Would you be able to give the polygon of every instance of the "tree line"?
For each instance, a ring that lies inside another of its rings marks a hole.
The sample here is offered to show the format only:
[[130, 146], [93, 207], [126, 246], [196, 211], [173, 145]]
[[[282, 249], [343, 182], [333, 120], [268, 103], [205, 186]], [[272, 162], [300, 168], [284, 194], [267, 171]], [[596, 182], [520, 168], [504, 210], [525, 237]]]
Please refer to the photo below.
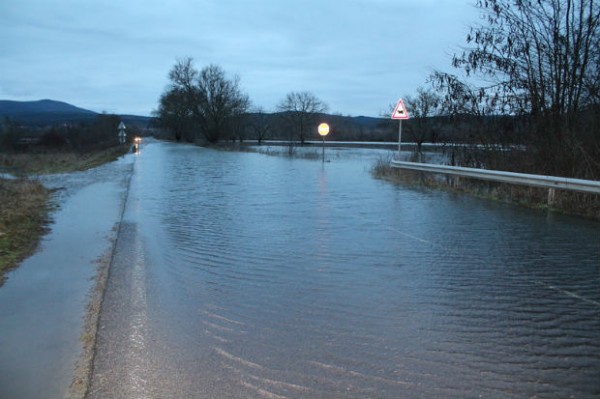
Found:
[[[0, 121], [0, 151], [8, 152], [13, 151], [22, 151], [36, 149], [73, 150], [83, 152], [107, 148], [118, 145], [119, 141], [117, 136], [118, 126], [121, 121], [121, 116], [110, 114], [98, 114], [88, 122], [65, 122], [57, 125], [41, 127], [27, 126], [17, 123], [7, 118]], [[128, 125], [127, 132], [129, 142], [134, 135], [141, 135], [142, 130], [136, 126]]]
[[[480, 24], [472, 26], [466, 38], [466, 46], [452, 58], [452, 65], [465, 76], [437, 71], [428, 79], [429, 87], [420, 89], [417, 96], [406, 101], [407, 106], [417, 118], [438, 116], [430, 120], [416, 122], [426, 125], [421, 133], [437, 129], [436, 122], [448, 122], [468, 140], [479, 146], [477, 151], [463, 151], [462, 159], [467, 165], [534, 173], [595, 179], [600, 179], [600, 6], [598, 0], [478, 0], [476, 4], [482, 16]], [[471, 84], [472, 77], [484, 84]]]
[[[177, 61], [169, 73], [169, 85], [165, 92], [161, 95], [158, 108], [155, 112], [159, 125], [172, 131], [177, 141], [216, 143], [221, 140], [244, 136], [239, 131], [250, 126], [260, 141], [270, 135], [270, 124], [260, 116], [265, 112], [260, 108], [252, 109], [248, 95], [241, 90], [239, 76], [229, 77], [220, 66], [211, 64], [198, 71], [194, 65], [191, 57]], [[291, 142], [297, 139], [303, 143], [318, 115], [327, 111], [328, 106], [311, 92], [289, 92], [277, 107], [282, 114]], [[252, 124], [248, 124], [250, 114], [257, 115]]]

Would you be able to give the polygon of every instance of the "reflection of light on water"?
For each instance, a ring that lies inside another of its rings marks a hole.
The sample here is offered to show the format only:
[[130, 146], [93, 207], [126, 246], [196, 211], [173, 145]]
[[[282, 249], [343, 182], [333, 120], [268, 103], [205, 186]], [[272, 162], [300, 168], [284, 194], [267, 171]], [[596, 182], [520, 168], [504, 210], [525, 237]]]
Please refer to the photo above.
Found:
[[331, 218], [330, 195], [328, 182], [325, 168], [320, 168], [317, 182], [319, 195], [318, 199], [317, 218], [318, 218], [317, 223], [318, 228], [316, 233], [318, 237], [319, 254], [321, 259], [325, 259], [330, 255], [329, 247], [331, 244], [331, 238], [328, 230], [331, 224]]
[[323, 195], [328, 193], [328, 184], [327, 180], [326, 171], [323, 167], [322, 169], [321, 167], [318, 180], [319, 191], [320, 195]]
[[130, 351], [126, 355], [126, 360], [128, 364], [127, 370], [132, 392], [130, 392], [132, 398], [145, 398], [149, 397], [147, 391], [148, 379], [146, 378], [149, 365], [146, 356], [148, 347], [146, 338], [148, 334], [148, 320], [147, 303], [145, 281], [145, 261], [144, 250], [140, 239], [136, 236], [133, 264], [134, 262], [131, 280], [131, 293], [132, 307], [135, 311], [130, 322], [130, 331], [129, 335], [130, 345]]
[[133, 152], [136, 154], [140, 154], [138, 153], [142, 150], [141, 149], [142, 138], [138, 136], [139, 137], [135, 137], [133, 141]]

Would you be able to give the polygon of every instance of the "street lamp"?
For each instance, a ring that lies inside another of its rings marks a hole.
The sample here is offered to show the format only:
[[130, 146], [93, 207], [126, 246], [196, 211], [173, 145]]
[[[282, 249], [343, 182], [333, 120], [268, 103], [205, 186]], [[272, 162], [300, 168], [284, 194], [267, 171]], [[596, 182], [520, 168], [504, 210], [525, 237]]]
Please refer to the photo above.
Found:
[[322, 161], [324, 164], [324, 147], [325, 137], [329, 132], [329, 125], [326, 123], [321, 123], [318, 127], [318, 132], [321, 136], [322, 138]]

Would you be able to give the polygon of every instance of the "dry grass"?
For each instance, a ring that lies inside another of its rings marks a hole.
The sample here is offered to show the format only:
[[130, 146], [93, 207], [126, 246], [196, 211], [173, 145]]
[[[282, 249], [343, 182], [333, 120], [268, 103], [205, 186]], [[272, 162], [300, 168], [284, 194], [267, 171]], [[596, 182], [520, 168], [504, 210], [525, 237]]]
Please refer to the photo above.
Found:
[[0, 153], [0, 168], [4, 168], [8, 171], [18, 175], [29, 174], [47, 174], [68, 172], [86, 170], [114, 160], [123, 155], [128, 151], [128, 147], [119, 146], [102, 150], [86, 152], [64, 151], [40, 151], [9, 153]]
[[27, 179], [5, 180], [0, 178], [0, 286], [4, 280], [4, 273], [15, 266], [34, 251], [41, 235], [45, 229], [47, 218], [49, 191], [38, 182]]

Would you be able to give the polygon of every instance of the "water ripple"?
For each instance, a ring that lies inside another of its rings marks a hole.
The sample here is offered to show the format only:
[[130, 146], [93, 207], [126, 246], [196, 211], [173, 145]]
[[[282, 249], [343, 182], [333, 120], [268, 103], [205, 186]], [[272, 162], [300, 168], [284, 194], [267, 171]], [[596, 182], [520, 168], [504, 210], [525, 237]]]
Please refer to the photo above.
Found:
[[146, 149], [158, 153], [138, 166], [150, 176], [139, 189], [148, 235], [161, 238], [154, 250], [162, 267], [155, 270], [154, 306], [169, 316], [164, 326], [171, 348], [191, 375], [203, 375], [207, 386], [230, 384], [250, 398], [361, 398], [430, 397], [559, 397], [600, 395], [600, 262], [597, 224], [559, 216], [549, 220], [543, 214], [455, 195], [398, 188], [372, 179], [358, 157], [342, 155], [327, 166], [310, 160], [296, 160], [252, 154], [239, 154], [163, 144]]

